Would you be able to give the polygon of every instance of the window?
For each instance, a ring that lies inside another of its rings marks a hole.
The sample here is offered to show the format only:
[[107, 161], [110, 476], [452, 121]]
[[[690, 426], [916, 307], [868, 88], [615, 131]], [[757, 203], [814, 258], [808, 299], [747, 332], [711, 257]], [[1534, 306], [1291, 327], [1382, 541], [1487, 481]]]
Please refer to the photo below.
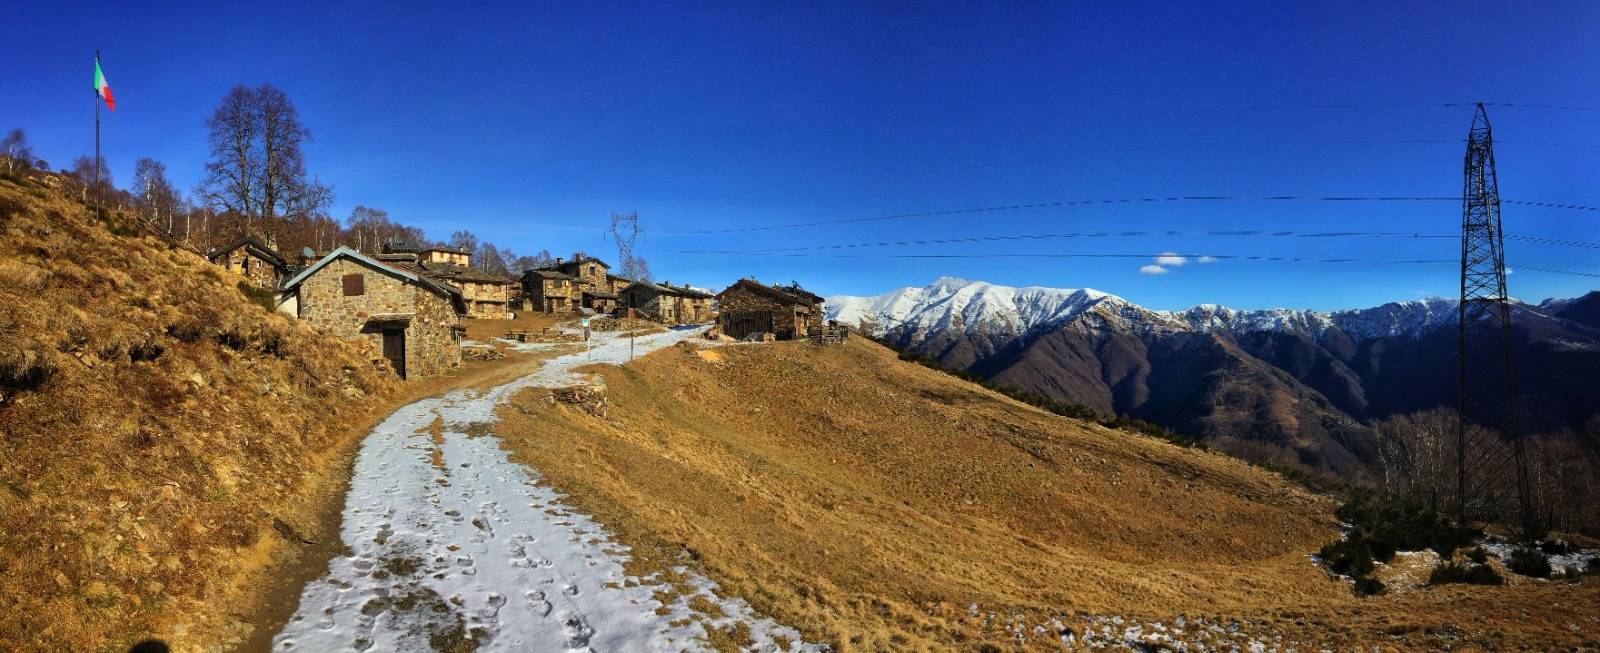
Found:
[[360, 273], [345, 274], [342, 278], [344, 296], [359, 296], [364, 294], [364, 275]]

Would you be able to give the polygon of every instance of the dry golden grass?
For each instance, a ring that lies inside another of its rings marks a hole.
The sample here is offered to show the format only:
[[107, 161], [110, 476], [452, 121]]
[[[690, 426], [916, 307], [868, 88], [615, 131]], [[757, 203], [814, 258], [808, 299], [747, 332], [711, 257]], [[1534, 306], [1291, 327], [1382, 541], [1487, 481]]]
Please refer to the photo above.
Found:
[[236, 287], [239, 278], [151, 238], [115, 235], [80, 205], [41, 186], [0, 181], [0, 400], [0, 612], [0, 642], [6, 650], [121, 650], [145, 635], [169, 638], [181, 650], [201, 644], [240, 642], [248, 630], [229, 624], [228, 612], [246, 611], [259, 590], [260, 572], [304, 539], [331, 536], [304, 519], [305, 505], [337, 481], [326, 473], [352, 442], [344, 427], [369, 413], [354, 397], [387, 397], [397, 385], [349, 348], [250, 302]]
[[[1305, 558], [1338, 534], [1329, 501], [1234, 459], [1050, 415], [948, 376], [898, 360], [876, 344], [855, 340], [841, 349], [795, 343], [661, 351], [624, 368], [596, 366], [608, 389], [608, 420], [525, 394], [496, 429], [510, 450], [636, 550], [635, 572], [654, 571], [691, 558], [698, 569], [779, 621], [845, 650], [974, 650], [981, 644], [1015, 648], [1011, 634], [968, 613], [968, 605], [1038, 624], [1058, 615], [1111, 614], [1166, 620], [1179, 613], [1245, 620], [1295, 640], [1343, 646], [1364, 642], [1425, 649], [1449, 642], [1493, 646], [1582, 642], [1597, 630], [1594, 584], [1413, 592], [1403, 597], [1360, 599]], [[1049, 650], [1048, 639], [1036, 638], [1026, 646]]]

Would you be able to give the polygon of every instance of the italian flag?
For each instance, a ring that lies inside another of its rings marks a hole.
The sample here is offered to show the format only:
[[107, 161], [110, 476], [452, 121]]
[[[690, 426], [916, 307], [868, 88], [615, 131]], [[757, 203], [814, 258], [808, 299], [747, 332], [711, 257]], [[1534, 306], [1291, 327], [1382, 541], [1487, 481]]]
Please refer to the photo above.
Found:
[[94, 84], [98, 96], [105, 101], [108, 110], [114, 111], [114, 99], [110, 88], [101, 69], [98, 56], [95, 61]]

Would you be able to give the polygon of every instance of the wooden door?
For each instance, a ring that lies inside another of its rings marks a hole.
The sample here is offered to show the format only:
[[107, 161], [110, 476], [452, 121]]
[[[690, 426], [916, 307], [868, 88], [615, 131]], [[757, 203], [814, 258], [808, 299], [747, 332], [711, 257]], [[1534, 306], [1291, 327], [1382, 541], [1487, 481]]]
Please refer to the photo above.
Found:
[[382, 333], [383, 341], [383, 356], [390, 361], [397, 375], [402, 379], [406, 378], [405, 343], [405, 329], [384, 329]]

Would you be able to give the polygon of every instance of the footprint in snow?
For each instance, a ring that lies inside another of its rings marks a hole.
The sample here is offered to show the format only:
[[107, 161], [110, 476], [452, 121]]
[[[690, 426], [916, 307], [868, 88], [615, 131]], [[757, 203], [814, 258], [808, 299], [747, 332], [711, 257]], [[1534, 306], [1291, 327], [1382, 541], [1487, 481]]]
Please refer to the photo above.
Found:
[[545, 593], [541, 591], [528, 592], [526, 596], [535, 614], [542, 618], [549, 616], [554, 606], [545, 598]]
[[569, 615], [563, 620], [564, 629], [568, 637], [567, 646], [569, 650], [582, 650], [586, 648], [595, 631], [580, 617], [573, 615]]

